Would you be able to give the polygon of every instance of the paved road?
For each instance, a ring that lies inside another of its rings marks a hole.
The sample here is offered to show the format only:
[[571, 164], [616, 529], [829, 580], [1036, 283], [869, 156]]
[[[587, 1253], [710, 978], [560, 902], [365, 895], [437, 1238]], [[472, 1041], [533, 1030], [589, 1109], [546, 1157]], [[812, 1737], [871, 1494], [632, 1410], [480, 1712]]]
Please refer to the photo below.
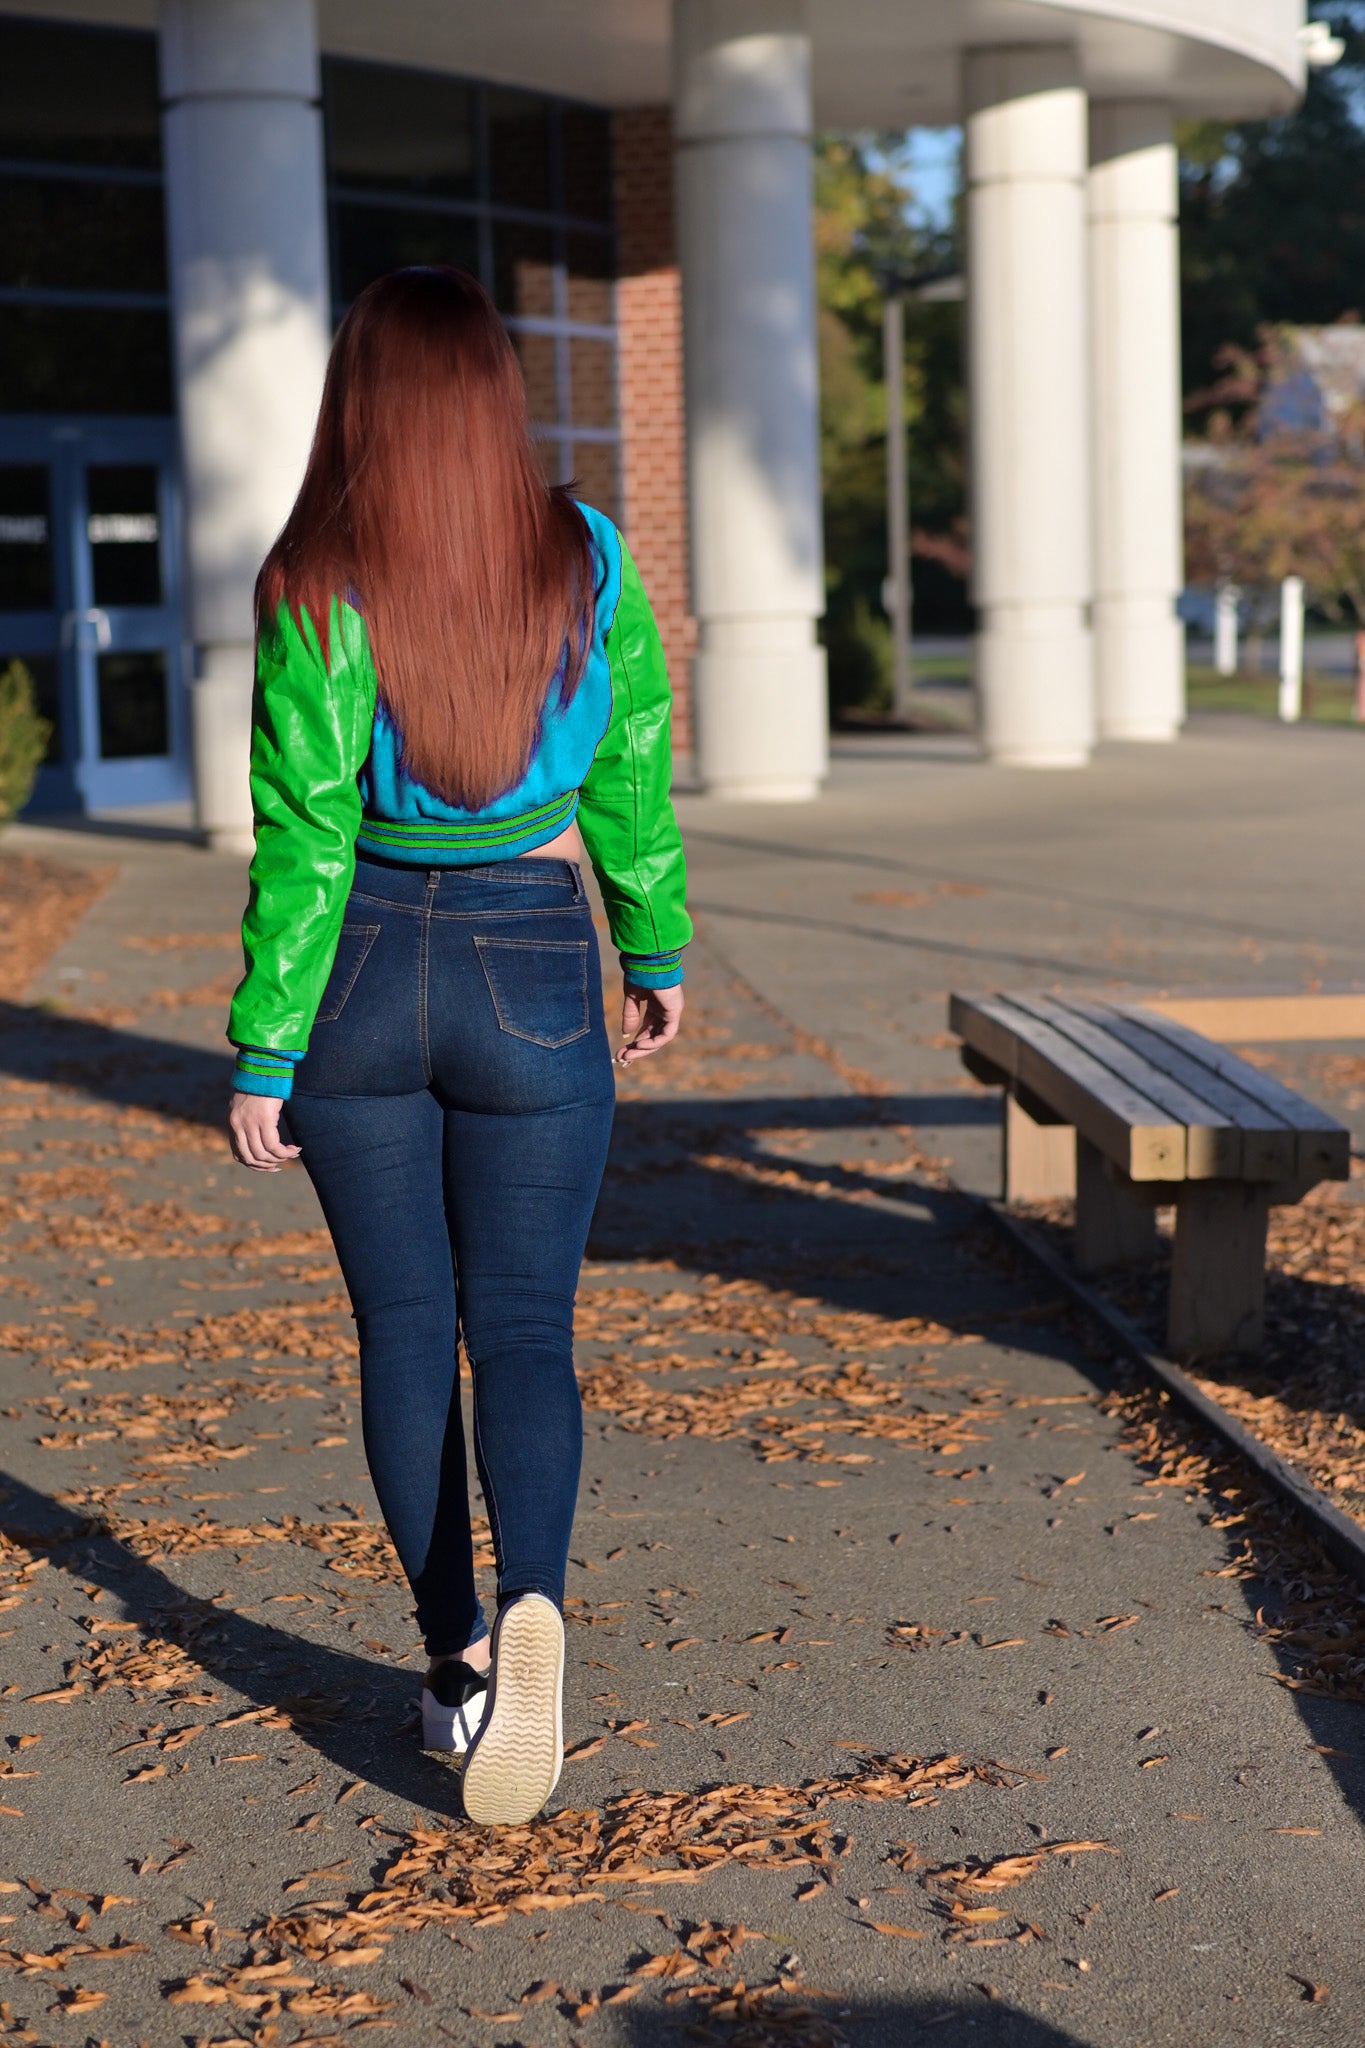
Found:
[[972, 1186], [993, 1171], [988, 1099], [963, 1087], [941, 1031], [944, 989], [1085, 979], [1242, 984], [1357, 974], [1362, 920], [1350, 870], [1362, 751], [1354, 737], [1224, 726], [1066, 778], [1000, 776], [945, 748], [842, 758], [824, 805], [769, 813], [684, 801], [702, 918], [685, 1047], [627, 1084], [579, 1315], [589, 1432], [570, 1603], [569, 1730], [574, 1747], [551, 1824], [491, 1841], [459, 1823], [450, 1773], [416, 1751], [410, 1711], [421, 1663], [362, 1465], [350, 1325], [306, 1179], [239, 1176], [210, 1128], [225, 1073], [218, 1039], [240, 870], [173, 842], [21, 832], [13, 845], [120, 864], [117, 880], [42, 977], [43, 1013], [0, 1019], [5, 1481], [2, 1893], [0, 2040], [319, 2043], [383, 2021], [414, 2042], [668, 2041], [1060, 2044], [1357, 2042], [1363, 2026], [1360, 1710], [1296, 1693], [1254, 1617], [1267, 1588], [1226, 1573], [1238, 1540], [1196, 1485], [1162, 1484], [1138, 1456], [1102, 1350], [1035, 1281], [1006, 1264], [935, 1160]]

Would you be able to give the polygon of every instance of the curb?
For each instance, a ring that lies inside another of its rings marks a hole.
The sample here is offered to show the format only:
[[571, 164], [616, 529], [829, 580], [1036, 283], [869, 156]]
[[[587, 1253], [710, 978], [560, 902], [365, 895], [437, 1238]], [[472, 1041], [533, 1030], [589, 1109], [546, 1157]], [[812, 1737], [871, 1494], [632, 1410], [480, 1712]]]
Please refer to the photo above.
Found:
[[1252, 1466], [1302, 1518], [1329, 1557], [1344, 1572], [1365, 1588], [1365, 1530], [1342, 1512], [1321, 1489], [1300, 1474], [1191, 1379], [1177, 1364], [1150, 1349], [1137, 1326], [1069, 1268], [1063, 1259], [1024, 1222], [1008, 1212], [1002, 1202], [981, 1196], [969, 1196], [987, 1215], [1002, 1235], [1066, 1290], [1069, 1296], [1098, 1323], [1123, 1353], [1188, 1414], [1215, 1433]]

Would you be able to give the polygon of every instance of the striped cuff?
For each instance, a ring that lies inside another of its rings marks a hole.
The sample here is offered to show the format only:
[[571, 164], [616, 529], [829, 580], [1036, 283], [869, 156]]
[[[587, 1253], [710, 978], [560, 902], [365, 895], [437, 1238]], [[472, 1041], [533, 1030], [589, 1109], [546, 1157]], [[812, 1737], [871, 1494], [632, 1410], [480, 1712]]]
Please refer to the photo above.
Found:
[[625, 979], [632, 985], [647, 989], [661, 989], [680, 985], [684, 978], [682, 959], [683, 948], [644, 956], [620, 952], [619, 957]]
[[236, 1091], [287, 1100], [291, 1096], [295, 1066], [303, 1057], [303, 1052], [283, 1051], [244, 1046], [238, 1048], [232, 1084]]

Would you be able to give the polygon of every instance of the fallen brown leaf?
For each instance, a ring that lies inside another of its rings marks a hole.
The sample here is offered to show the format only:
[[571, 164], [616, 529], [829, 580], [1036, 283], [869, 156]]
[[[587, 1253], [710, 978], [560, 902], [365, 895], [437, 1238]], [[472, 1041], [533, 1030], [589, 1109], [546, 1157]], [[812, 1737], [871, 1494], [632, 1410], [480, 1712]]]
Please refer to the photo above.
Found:
[[107, 2000], [109, 1993], [78, 1986], [73, 1986], [60, 1993], [57, 2002], [47, 2010], [59, 2014], [68, 2013], [81, 2014], [95, 2010]]

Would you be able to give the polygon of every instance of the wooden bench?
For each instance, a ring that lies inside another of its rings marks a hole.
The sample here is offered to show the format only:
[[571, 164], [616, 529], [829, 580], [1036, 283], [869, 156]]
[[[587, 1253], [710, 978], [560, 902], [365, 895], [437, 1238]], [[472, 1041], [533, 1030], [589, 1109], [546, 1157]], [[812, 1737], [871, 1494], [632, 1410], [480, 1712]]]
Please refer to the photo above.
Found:
[[1007, 1202], [1075, 1198], [1075, 1262], [1082, 1272], [1151, 1259], [1157, 1251], [1156, 1208], [1174, 1203], [1177, 1217], [1168, 1314], [1168, 1347], [1175, 1357], [1259, 1349], [1263, 1340], [1266, 1231], [1271, 1205], [1294, 1204], [1321, 1180], [1350, 1177], [1349, 1130], [1284, 1085], [1176, 1019], [1136, 1005], [1072, 997], [1000, 994], [983, 999], [951, 995], [948, 1021], [962, 1042], [962, 1059], [976, 1079], [1004, 1087], [1004, 1197]]

